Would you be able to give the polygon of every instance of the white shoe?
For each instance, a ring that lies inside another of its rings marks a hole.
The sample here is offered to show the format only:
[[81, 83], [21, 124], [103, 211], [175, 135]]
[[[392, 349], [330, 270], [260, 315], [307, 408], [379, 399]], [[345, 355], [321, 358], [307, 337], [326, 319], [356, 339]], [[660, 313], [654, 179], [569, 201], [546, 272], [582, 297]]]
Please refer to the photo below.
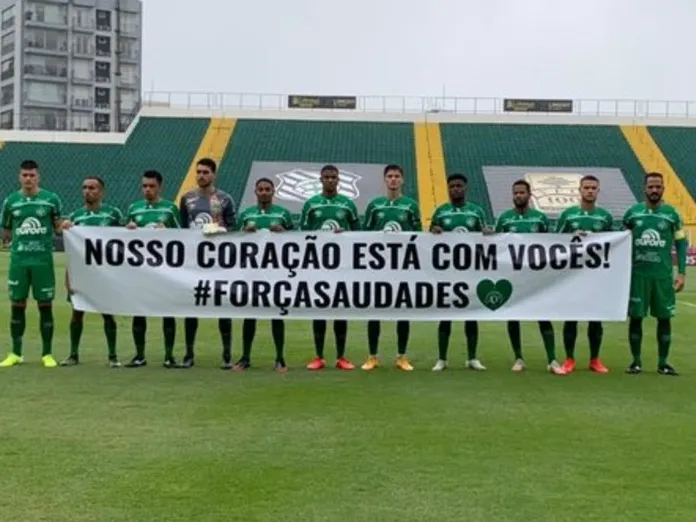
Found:
[[525, 363], [523, 359], [517, 359], [514, 364], [511, 370], [514, 372], [518, 373], [522, 372], [525, 368]]
[[480, 371], [486, 371], [486, 367], [477, 359], [471, 359], [466, 362], [466, 367], [473, 370]]
[[547, 370], [551, 373], [555, 375], [566, 375], [566, 372], [559, 363], [555, 360], [554, 360], [547, 366]]
[[438, 360], [432, 369], [432, 371], [436, 372], [440, 372], [446, 369], [447, 369], [447, 361], [443, 360]]

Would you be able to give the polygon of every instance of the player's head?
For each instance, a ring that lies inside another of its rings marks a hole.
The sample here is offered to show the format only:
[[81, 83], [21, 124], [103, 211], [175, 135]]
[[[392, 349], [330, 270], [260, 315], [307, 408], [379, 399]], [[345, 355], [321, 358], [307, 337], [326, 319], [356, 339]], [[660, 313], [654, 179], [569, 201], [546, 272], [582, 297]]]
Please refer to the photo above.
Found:
[[98, 176], [88, 176], [83, 180], [82, 187], [83, 196], [86, 204], [91, 205], [101, 202], [105, 188], [105, 184], [102, 178]]
[[521, 209], [525, 208], [529, 205], [529, 201], [531, 196], [531, 188], [529, 183], [525, 180], [518, 180], [513, 183], [512, 188], [513, 203], [515, 207]]
[[33, 191], [37, 189], [39, 182], [39, 175], [37, 162], [33, 160], [24, 160], [20, 165], [20, 171], [19, 178], [21, 186], [24, 191]]
[[390, 164], [385, 167], [384, 172], [384, 180], [387, 190], [395, 191], [399, 191], [402, 187], [404, 182], [404, 176], [402, 167], [398, 165], [394, 164]]
[[662, 199], [664, 191], [664, 179], [662, 174], [657, 172], [651, 172], [646, 174], [644, 180], [644, 191], [646, 199], [651, 203], [655, 204], [659, 203]]
[[581, 200], [586, 203], [592, 204], [596, 202], [600, 191], [599, 185], [600, 185], [598, 178], [592, 175], [586, 175], [580, 180], [579, 189]]
[[320, 172], [320, 177], [322, 188], [324, 194], [333, 194], [337, 193], [338, 189], [339, 177], [339, 171], [337, 167], [333, 165], [325, 165]]
[[196, 181], [199, 188], [204, 189], [208, 188], [214, 183], [216, 172], [216, 163], [213, 159], [207, 158], [202, 158], [197, 162], [196, 169]]
[[455, 203], [460, 203], [465, 201], [468, 182], [467, 178], [464, 174], [458, 173], [452, 173], [447, 178], [447, 185], [450, 202]]
[[268, 178], [261, 178], [256, 181], [255, 186], [255, 192], [258, 204], [270, 204], [273, 199], [275, 187], [273, 181]]
[[163, 182], [162, 174], [156, 170], [147, 170], [142, 177], [142, 189], [144, 198], [149, 201], [154, 201], [159, 198]]

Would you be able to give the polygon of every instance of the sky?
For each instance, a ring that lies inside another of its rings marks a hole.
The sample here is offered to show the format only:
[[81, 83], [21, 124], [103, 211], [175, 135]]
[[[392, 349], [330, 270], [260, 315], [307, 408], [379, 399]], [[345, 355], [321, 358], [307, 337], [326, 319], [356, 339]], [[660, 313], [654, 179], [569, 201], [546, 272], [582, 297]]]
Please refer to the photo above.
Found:
[[143, 13], [143, 91], [198, 91], [240, 93], [441, 96], [444, 90], [447, 96], [475, 97], [696, 100], [696, 0], [269, 0], [144, 0]]

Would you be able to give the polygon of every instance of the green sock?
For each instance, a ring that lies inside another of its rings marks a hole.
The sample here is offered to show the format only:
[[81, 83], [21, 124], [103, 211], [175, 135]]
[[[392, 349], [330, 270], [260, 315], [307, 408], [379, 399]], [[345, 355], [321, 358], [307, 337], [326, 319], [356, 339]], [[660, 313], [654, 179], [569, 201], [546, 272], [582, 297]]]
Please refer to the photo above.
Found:
[[11, 314], [10, 329], [12, 341], [12, 350], [14, 354], [21, 357], [23, 352], [22, 347], [23, 336], [26, 328], [26, 308], [23, 306], [11, 306]]
[[337, 358], [341, 358], [345, 355], [347, 335], [347, 321], [343, 320], [334, 321], [333, 326], [336, 344], [337, 354]]
[[218, 329], [221, 337], [222, 349], [222, 357], [224, 362], [230, 362], [232, 357], [231, 353], [232, 347], [232, 320], [228, 318], [220, 318], [218, 321]]
[[544, 348], [546, 352], [547, 358], [547, 362], [550, 363], [556, 360], [555, 341], [555, 337], [552, 323], [548, 321], [539, 321], [539, 329], [543, 340]]
[[250, 358], [252, 347], [256, 332], [256, 319], [244, 319], [243, 324], [243, 330], [242, 334], [243, 338], [243, 348], [242, 359], [247, 361], [251, 359]]
[[578, 323], [574, 321], [566, 321], [563, 326], [563, 338], [565, 351], [567, 359], [574, 359], [574, 355], [577, 336], [577, 329]]
[[478, 322], [476, 321], [465, 321], [465, 335], [467, 342], [467, 354], [468, 360], [472, 360], [477, 358], [477, 349], [479, 333]]
[[368, 343], [369, 355], [374, 356], [378, 355], [379, 346], [379, 342], [381, 330], [381, 325], [380, 321], [367, 321], [367, 329]]
[[631, 318], [629, 322], [629, 341], [631, 353], [633, 358], [633, 362], [635, 365], [642, 366], [641, 356], [642, 334], [642, 318]]
[[439, 360], [447, 361], [449, 341], [451, 333], [451, 328], [452, 324], [451, 321], [441, 321], [438, 326], [438, 356]]
[[668, 358], [670, 350], [671, 340], [671, 323], [670, 319], [658, 319], [657, 324], [658, 357], [658, 366], [663, 367], [668, 365]]
[[410, 337], [410, 321], [397, 321], [396, 327], [397, 335], [397, 354], [401, 356], [406, 354], [409, 341]]
[[133, 317], [132, 322], [132, 334], [136, 352], [136, 357], [140, 359], [145, 359], [145, 346], [147, 327], [147, 319], [144, 317]]
[[284, 359], [285, 326], [284, 321], [276, 319], [271, 321], [271, 327], [272, 335], [274, 342], [276, 353], [276, 362]]
[[507, 326], [508, 335], [510, 340], [515, 359], [523, 359], [522, 349], [521, 344], [521, 332], [520, 323], [517, 321], [508, 321]]
[[322, 320], [314, 320], [312, 323], [313, 336], [314, 340], [316, 356], [323, 359], [324, 357], [325, 338], [326, 332], [326, 321]]
[[165, 359], [169, 359], [173, 357], [174, 348], [176, 333], [176, 322], [175, 318], [170, 317], [166, 317], [162, 319], [162, 327], [164, 342], [165, 355]]
[[588, 325], [588, 338], [590, 353], [590, 360], [598, 359], [600, 352], [603, 336], [603, 326], [601, 322], [590, 322]]
[[39, 307], [40, 325], [42, 344], [42, 356], [50, 355], [52, 352], [52, 343], [54, 331], [54, 323], [53, 318], [52, 307], [49, 303], [49, 305]]
[[117, 354], [116, 346], [117, 336], [117, 324], [113, 316], [104, 314], [103, 317], [103, 327], [106, 340], [107, 344], [108, 354], [109, 358], [115, 358]]
[[73, 311], [73, 314], [69, 329], [70, 331], [70, 355], [73, 357], [79, 357], [79, 347], [84, 325], [83, 318], [85, 313], [78, 311]]

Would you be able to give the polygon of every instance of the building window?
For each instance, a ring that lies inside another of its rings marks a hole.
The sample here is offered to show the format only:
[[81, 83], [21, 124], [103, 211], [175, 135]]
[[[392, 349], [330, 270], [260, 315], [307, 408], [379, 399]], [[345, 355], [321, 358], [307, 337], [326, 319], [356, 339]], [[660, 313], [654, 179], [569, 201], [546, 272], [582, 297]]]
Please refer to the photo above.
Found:
[[123, 34], [138, 35], [140, 30], [139, 23], [139, 18], [138, 14], [134, 13], [121, 13], [119, 17], [119, 31]]
[[120, 91], [121, 101], [121, 110], [125, 113], [133, 113], [137, 111], [139, 104], [139, 95], [138, 91], [134, 90], [126, 90], [124, 89]]
[[77, 131], [85, 132], [92, 131], [94, 123], [92, 114], [87, 114], [83, 112], [74, 112], [71, 116], [71, 123], [70, 130]]
[[121, 37], [118, 42], [120, 55], [122, 59], [137, 60], [139, 57], [139, 50], [138, 41], [134, 39], [130, 38], [125, 38]]
[[67, 103], [67, 86], [59, 84], [30, 81], [26, 81], [23, 87], [23, 95], [26, 102], [46, 104], [57, 105], [63, 105]]
[[72, 48], [74, 53], [81, 55], [94, 56], [94, 39], [91, 35], [79, 34], [73, 34], [72, 41]]
[[57, 25], [67, 25], [68, 18], [67, 13], [67, 6], [63, 5], [48, 4], [32, 2], [26, 3], [25, 20], [32, 22], [36, 22]]
[[65, 31], [44, 30], [42, 29], [30, 28], [25, 31], [25, 42], [28, 48], [34, 48], [58, 51], [67, 51], [68, 46], [67, 39], [67, 32]]
[[2, 30], [4, 30], [14, 26], [15, 19], [14, 10], [14, 6], [12, 6], [2, 11], [1, 18], [1, 26]]
[[112, 13], [109, 11], [97, 9], [96, 11], [97, 29], [100, 31], [111, 32], [112, 28]]
[[72, 21], [74, 27], [91, 30], [95, 28], [95, 22], [92, 9], [86, 8], [75, 7], [73, 11]]
[[9, 111], [4, 111], [0, 113], [0, 128], [5, 129], [13, 129], [13, 122], [14, 110], [7, 110]]
[[72, 63], [72, 77], [76, 80], [88, 81], [92, 81], [94, 77], [94, 71], [93, 66], [91, 62], [86, 60], [74, 59]]
[[66, 78], [67, 78], [67, 58], [48, 56], [33, 54], [27, 54], [24, 61], [24, 73], [27, 74]]
[[98, 109], [109, 109], [111, 104], [111, 90], [108, 88], [98, 87], [94, 89], [95, 99], [95, 107]]
[[72, 103], [73, 107], [78, 108], [92, 108], [94, 104], [92, 95], [93, 91], [92, 88], [85, 86], [74, 86], [72, 90]]
[[6, 80], [14, 77], [14, 57], [9, 59], [5, 60], [0, 64], [0, 80]]
[[10, 54], [14, 52], [15, 48], [15, 35], [14, 31], [9, 33], [2, 36], [0, 45], [2, 54]]
[[138, 71], [138, 67], [134, 65], [125, 64], [120, 67], [121, 79], [121, 83], [131, 86], [135, 86], [139, 85]]
[[96, 36], [96, 52], [97, 56], [104, 57], [108, 57], [112, 55], [111, 46], [111, 38], [107, 36]]
[[110, 114], [100, 113], [94, 113], [94, 130], [97, 132], [110, 132]]
[[111, 82], [111, 63], [107, 62], [95, 61], [95, 74], [97, 83], [107, 83]]
[[28, 129], [45, 130], [67, 130], [67, 112], [63, 110], [51, 109], [25, 109], [22, 115], [22, 128]]
[[0, 97], [2, 106], [10, 105], [14, 103], [14, 85], [6, 85], [1, 88], [0, 93]]

